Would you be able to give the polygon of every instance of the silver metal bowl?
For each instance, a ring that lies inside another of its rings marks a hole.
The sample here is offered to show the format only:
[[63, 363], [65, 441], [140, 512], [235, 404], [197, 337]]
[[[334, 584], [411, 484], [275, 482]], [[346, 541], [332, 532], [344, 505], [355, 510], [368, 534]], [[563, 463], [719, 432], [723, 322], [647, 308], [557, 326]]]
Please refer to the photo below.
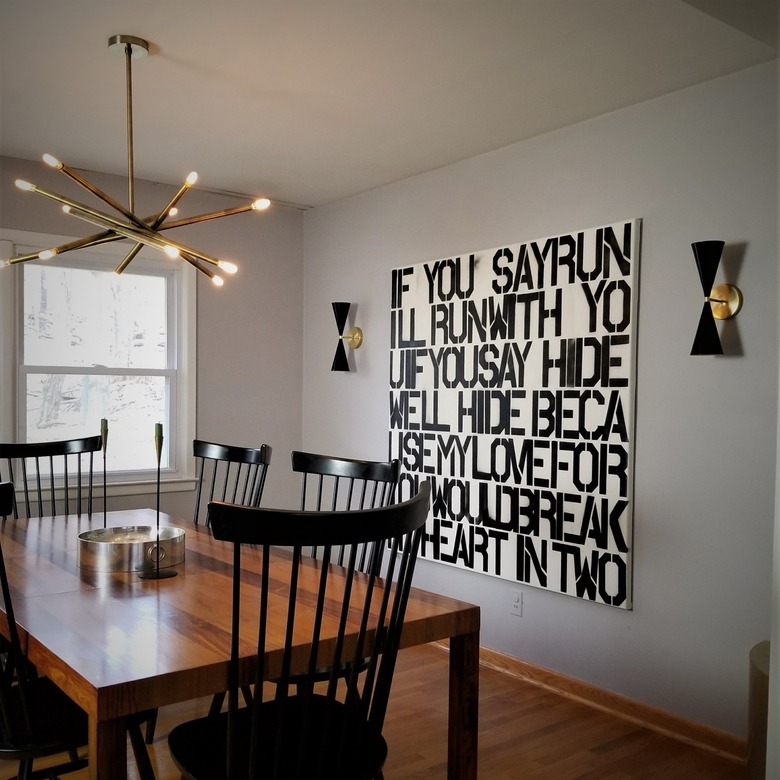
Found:
[[[125, 526], [90, 530], [79, 535], [79, 567], [88, 570], [101, 572], [134, 571], [153, 568], [158, 565], [158, 540], [156, 526]], [[185, 530], [170, 526], [160, 526], [159, 531], [159, 568], [174, 566], [184, 561], [185, 547]]]

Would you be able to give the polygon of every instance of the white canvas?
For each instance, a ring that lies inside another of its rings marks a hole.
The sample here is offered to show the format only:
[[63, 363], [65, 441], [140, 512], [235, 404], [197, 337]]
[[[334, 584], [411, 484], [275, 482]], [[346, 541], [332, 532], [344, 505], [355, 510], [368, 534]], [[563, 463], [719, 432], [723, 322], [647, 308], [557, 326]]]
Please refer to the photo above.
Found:
[[631, 608], [631, 546], [636, 332], [641, 222], [633, 220], [394, 269], [392, 273], [390, 380], [390, 454], [402, 462], [400, 498], [409, 498], [422, 478], [432, 482], [432, 509], [420, 554], [427, 559], [620, 608]]

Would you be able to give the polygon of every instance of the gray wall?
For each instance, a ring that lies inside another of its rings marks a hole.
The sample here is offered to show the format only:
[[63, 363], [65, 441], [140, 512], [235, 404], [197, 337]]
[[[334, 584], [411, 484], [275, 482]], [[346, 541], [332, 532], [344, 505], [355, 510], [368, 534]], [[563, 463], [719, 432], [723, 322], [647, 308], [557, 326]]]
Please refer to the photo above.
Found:
[[[482, 644], [744, 737], [747, 731], [748, 652], [754, 643], [769, 637], [778, 373], [775, 64], [771, 64], [690, 89], [305, 213], [303, 442], [307, 448], [378, 458], [387, 455], [390, 272], [392, 268], [639, 217], [643, 222], [638, 351], [634, 536], [634, 610], [627, 612], [525, 587], [523, 618], [509, 617], [511, 583], [425, 561], [419, 570], [418, 585], [481, 604], [483, 611]], [[738, 283], [745, 296], [745, 307], [724, 342], [736, 355], [721, 358], [688, 356], [701, 305], [701, 291], [690, 248], [692, 241], [715, 238], [728, 242], [720, 277]], [[336, 333], [330, 306], [333, 300], [354, 301], [366, 342], [356, 355], [357, 373], [330, 373]]]
[[[268, 443], [274, 448], [265, 495], [267, 502], [288, 507], [297, 498], [297, 483], [289, 473], [289, 451], [300, 446], [302, 340], [300, 313], [302, 306], [302, 211], [277, 205], [264, 212], [249, 213], [211, 221], [177, 231], [177, 239], [218, 257], [235, 260], [241, 269], [217, 291], [203, 276], [199, 279], [197, 297], [197, 437], [246, 446]], [[12, 182], [21, 177], [55, 192], [70, 195], [88, 203], [90, 198], [64, 177], [41, 163], [0, 157], [0, 228], [83, 237], [90, 232], [89, 226], [63, 214], [57, 204], [30, 193], [20, 192]], [[182, 214], [205, 213], [239, 205], [245, 201], [194, 187], [180, 205]], [[176, 188], [137, 180], [135, 197], [137, 214], [155, 213], [170, 199]], [[124, 204], [128, 200], [125, 178], [89, 173], [87, 178]], [[164, 493], [160, 501], [163, 511], [190, 516], [194, 493]], [[115, 498], [112, 507], [150, 506], [150, 495]], [[13, 392], [9, 373], [2, 371], [2, 393]], [[12, 268], [0, 272], [15, 273]]]

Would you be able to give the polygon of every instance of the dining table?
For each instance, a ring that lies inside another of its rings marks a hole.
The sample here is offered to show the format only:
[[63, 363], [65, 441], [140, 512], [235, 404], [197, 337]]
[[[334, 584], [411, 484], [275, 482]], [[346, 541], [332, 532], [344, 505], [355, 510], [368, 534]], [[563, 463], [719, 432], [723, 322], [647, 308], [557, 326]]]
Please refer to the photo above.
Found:
[[[140, 712], [217, 693], [227, 688], [232, 584], [232, 545], [214, 539], [208, 526], [173, 517], [152, 509], [131, 509], [80, 515], [0, 520], [0, 538], [10, 583], [16, 620], [24, 648], [30, 661], [88, 713], [88, 769], [90, 780], [123, 780], [127, 779], [127, 717]], [[475, 780], [477, 774], [480, 608], [475, 605], [413, 587], [409, 599], [401, 639], [401, 648], [447, 640], [449, 645], [448, 780]], [[177, 574], [166, 579], [140, 578], [138, 571], [96, 571], [79, 560], [80, 534], [102, 528], [178, 528], [184, 531], [184, 559], [169, 569]], [[241, 685], [252, 683], [256, 646], [249, 637], [241, 645]], [[262, 564], [259, 551], [249, 549], [242, 557], [242, 570], [257, 572]], [[257, 600], [258, 586], [251, 576], [242, 589], [242, 599]], [[8, 637], [8, 623], [4, 605], [0, 605], [0, 632]], [[273, 551], [272, 566], [290, 558], [287, 549]], [[272, 600], [282, 622], [287, 597]], [[303, 565], [315, 567], [315, 561], [307, 557]], [[420, 740], [425, 741], [425, 729], [420, 725]]]

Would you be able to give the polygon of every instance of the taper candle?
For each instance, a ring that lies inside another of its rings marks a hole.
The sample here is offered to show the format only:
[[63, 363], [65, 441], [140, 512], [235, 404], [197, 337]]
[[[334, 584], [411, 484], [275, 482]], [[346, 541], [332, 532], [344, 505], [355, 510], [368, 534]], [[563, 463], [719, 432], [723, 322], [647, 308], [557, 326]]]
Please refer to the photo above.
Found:
[[155, 423], [155, 441], [157, 461], [159, 465], [161, 460], [161, 456], [163, 443], [163, 427], [162, 423]]

